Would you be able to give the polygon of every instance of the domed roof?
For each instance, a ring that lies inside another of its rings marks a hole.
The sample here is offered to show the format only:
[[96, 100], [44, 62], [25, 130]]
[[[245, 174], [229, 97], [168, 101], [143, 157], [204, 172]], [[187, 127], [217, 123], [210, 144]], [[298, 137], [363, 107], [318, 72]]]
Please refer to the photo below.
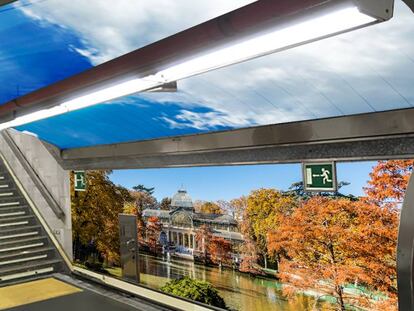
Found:
[[171, 206], [174, 208], [178, 208], [180, 207], [188, 209], [193, 209], [193, 203], [191, 198], [188, 194], [186, 190], [182, 189], [181, 189], [172, 197]]

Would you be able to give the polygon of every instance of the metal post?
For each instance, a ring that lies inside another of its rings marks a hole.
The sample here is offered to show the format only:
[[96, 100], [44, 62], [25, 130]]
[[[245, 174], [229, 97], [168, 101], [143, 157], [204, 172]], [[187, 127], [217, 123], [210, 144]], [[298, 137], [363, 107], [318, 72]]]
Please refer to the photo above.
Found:
[[413, 252], [414, 248], [414, 178], [412, 175], [405, 196], [403, 206], [401, 211], [399, 231], [397, 251], [397, 274], [399, 306], [399, 311], [414, 311], [414, 276], [413, 272], [414, 260]]
[[119, 221], [120, 243], [120, 256], [122, 272], [122, 277], [127, 280], [138, 283], [140, 282], [139, 259], [138, 241], [137, 228], [137, 216], [135, 215], [119, 214]]

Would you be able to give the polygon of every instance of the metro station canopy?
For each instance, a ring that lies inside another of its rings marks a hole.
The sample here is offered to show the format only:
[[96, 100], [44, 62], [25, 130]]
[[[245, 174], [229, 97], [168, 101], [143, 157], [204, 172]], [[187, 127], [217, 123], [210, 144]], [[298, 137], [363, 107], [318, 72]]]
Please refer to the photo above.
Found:
[[[414, 107], [414, 39], [414, 19], [409, 9], [398, 0], [395, 4], [394, 17], [389, 21], [243, 62], [178, 80], [176, 91], [153, 92], [145, 91], [108, 101], [92, 106], [13, 127], [19, 131], [34, 135], [62, 150], [118, 143], [144, 141], [178, 136], [247, 128], [259, 126], [408, 108]], [[106, 6], [100, 1], [33, 0], [16, 2], [0, 7], [0, 102], [20, 108], [20, 98], [42, 88], [50, 89], [57, 82], [91, 69], [108, 61], [203, 22], [253, 2], [249, 0], [207, 1], [119, 1], [116, 5]], [[177, 41], [171, 50], [190, 43]], [[194, 36], [194, 46], [200, 39]], [[223, 26], [224, 32], [232, 30]], [[300, 1], [306, 3], [319, 1]]]

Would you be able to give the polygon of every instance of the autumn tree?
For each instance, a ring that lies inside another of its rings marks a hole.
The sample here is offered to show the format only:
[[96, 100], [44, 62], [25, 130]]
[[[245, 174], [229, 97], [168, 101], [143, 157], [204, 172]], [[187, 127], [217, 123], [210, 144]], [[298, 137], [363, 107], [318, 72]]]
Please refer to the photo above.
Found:
[[256, 275], [263, 275], [265, 274], [260, 267], [258, 263], [258, 261], [259, 257], [257, 253], [256, 246], [253, 242], [249, 240], [245, 240], [245, 242], [241, 245], [239, 250], [241, 255], [242, 255], [240, 264], [239, 269], [239, 271], [248, 273]]
[[171, 208], [171, 202], [172, 202], [171, 198], [166, 197], [162, 199], [159, 206], [161, 210], [170, 210]]
[[368, 186], [364, 189], [369, 200], [380, 205], [384, 205], [394, 206], [397, 204], [402, 202], [405, 192], [407, 188], [409, 179], [413, 170], [414, 162], [413, 160], [390, 160], [388, 161], [379, 161], [370, 174], [370, 179], [368, 182]]
[[230, 266], [232, 262], [232, 243], [224, 238], [213, 236], [210, 241], [208, 245], [208, 251], [210, 258], [210, 259], [214, 264], [218, 264], [220, 266], [224, 265], [226, 266]]
[[124, 203], [124, 213], [128, 214], [137, 215], [137, 222], [138, 240], [141, 245], [146, 245], [145, 234], [146, 228], [144, 220], [142, 214], [143, 210], [156, 206], [157, 202], [155, 198], [152, 195], [145, 191], [139, 191], [133, 190], [129, 191], [132, 201]]
[[241, 196], [241, 197], [234, 199], [232, 199], [229, 203], [230, 207], [229, 209], [236, 220], [240, 223], [243, 221], [243, 217], [248, 204], [247, 205], [248, 200], [246, 196]]
[[[119, 227], [118, 214], [123, 212], [124, 203], [132, 201], [131, 197], [126, 189], [111, 182], [109, 178], [111, 171], [108, 170], [104, 171], [86, 171], [86, 191], [80, 192], [75, 192], [72, 185], [71, 192], [72, 226], [74, 241], [74, 249], [75, 257], [79, 256], [79, 250], [84, 246], [92, 244], [107, 263], [117, 263], [119, 260]], [[73, 173], [71, 177], [73, 180]]]
[[223, 214], [223, 211], [218, 204], [214, 202], [196, 201], [194, 204], [195, 211], [199, 213], [212, 214]]
[[157, 251], [157, 248], [159, 244], [159, 240], [160, 234], [162, 230], [162, 225], [158, 217], [154, 216], [150, 216], [148, 220], [146, 226], [146, 237], [149, 249], [154, 253], [158, 252]]
[[205, 261], [208, 261], [209, 255], [209, 246], [211, 241], [213, 237], [213, 232], [210, 226], [206, 225], [201, 225], [197, 231], [195, 236], [196, 246], [197, 251], [201, 254], [201, 258]]
[[142, 211], [138, 208], [137, 207], [135, 200], [131, 202], [127, 202], [124, 204], [123, 213], [137, 216], [136, 221], [137, 219], [137, 235], [138, 241], [141, 246], [146, 244], [145, 237], [146, 226], [142, 216]]
[[[252, 242], [256, 244], [257, 252], [263, 259], [265, 268], [267, 268], [268, 249], [267, 244], [267, 232], [277, 229], [280, 224], [280, 221], [283, 215], [289, 214], [296, 206], [296, 200], [291, 196], [287, 196], [280, 192], [274, 189], [260, 189], [251, 192], [247, 199], [247, 206], [244, 212], [242, 230], [243, 235]], [[278, 257], [278, 252], [273, 252], [276, 258]]]
[[141, 212], [146, 209], [150, 208], [154, 208], [157, 204], [157, 201], [154, 196], [153, 196], [149, 193], [145, 191], [137, 191], [133, 190], [129, 192], [131, 193], [130, 194], [134, 200], [134, 202], [138, 211]]
[[[377, 205], [361, 201], [352, 201], [348, 199], [317, 196], [305, 201], [289, 215], [282, 216], [279, 226], [268, 234], [269, 250], [277, 252], [282, 249], [287, 252], [286, 257], [282, 258], [279, 269], [281, 279], [299, 288], [319, 288], [336, 297], [340, 310], [345, 310], [345, 303], [363, 303], [354, 297], [347, 297], [344, 293], [344, 286], [349, 283], [360, 282], [373, 289], [385, 291], [392, 296], [396, 295], [395, 280], [395, 260], [396, 240], [398, 215], [391, 210], [381, 208]], [[324, 286], [327, 280], [330, 285]]]

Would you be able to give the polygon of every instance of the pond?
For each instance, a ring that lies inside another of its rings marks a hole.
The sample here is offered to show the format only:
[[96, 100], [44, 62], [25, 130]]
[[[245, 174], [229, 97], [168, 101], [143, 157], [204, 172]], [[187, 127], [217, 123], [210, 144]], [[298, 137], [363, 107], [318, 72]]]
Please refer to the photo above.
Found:
[[[315, 299], [311, 297], [303, 295], [296, 295], [296, 299], [288, 299], [281, 294], [281, 283], [271, 278], [253, 277], [246, 274], [231, 270], [214, 267], [208, 267], [191, 261], [153, 257], [141, 253], [140, 259], [141, 283], [154, 289], [158, 289], [162, 286], [170, 279], [186, 276], [210, 282], [217, 288], [229, 307], [234, 310], [245, 311], [266, 311], [273, 310], [290, 311], [313, 310], [315, 303]], [[317, 303], [317, 310], [327, 310], [332, 309], [332, 305], [325, 303]]]

